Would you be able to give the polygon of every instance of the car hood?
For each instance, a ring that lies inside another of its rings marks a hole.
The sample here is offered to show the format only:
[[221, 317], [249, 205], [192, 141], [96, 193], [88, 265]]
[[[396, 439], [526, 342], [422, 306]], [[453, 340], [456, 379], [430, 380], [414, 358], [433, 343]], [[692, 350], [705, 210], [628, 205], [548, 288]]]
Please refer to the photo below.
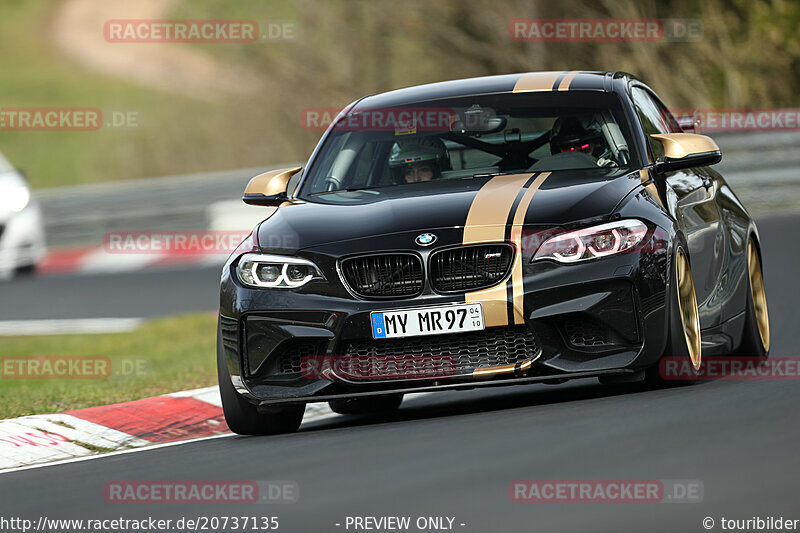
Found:
[[[542, 175], [530, 173], [490, 178], [473, 178], [466, 180], [448, 180], [378, 189], [316, 195], [285, 203], [258, 227], [258, 237], [261, 248], [275, 252], [289, 253], [302, 249], [344, 241], [379, 238], [387, 235], [445, 230], [452, 236], [454, 231], [462, 232], [471, 209], [477, 208], [476, 195], [492, 180], [509, 180], [523, 185], [504, 189], [505, 198], [510, 193], [516, 198], [510, 210], [511, 218], [515, 216], [517, 205], [527, 189], [525, 185]], [[516, 215], [516, 220], [524, 220], [525, 225], [556, 227], [587, 221], [602, 221], [609, 217], [621, 200], [641, 183], [638, 172], [599, 169], [576, 171], [555, 171], [546, 176], [532, 196], [524, 215]], [[499, 207], [489, 218], [504, 226], [510, 211]], [[488, 188], [483, 197], [482, 209], [492, 209], [491, 202], [485, 202]]]

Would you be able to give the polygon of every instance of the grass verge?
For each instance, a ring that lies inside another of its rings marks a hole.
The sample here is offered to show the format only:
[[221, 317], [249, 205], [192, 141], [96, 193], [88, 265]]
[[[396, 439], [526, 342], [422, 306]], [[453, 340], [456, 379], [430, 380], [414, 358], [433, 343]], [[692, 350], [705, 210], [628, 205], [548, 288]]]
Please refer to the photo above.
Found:
[[100, 108], [104, 113], [104, 124], [108, 122], [109, 112], [137, 113], [138, 126], [130, 128], [104, 128], [94, 131], [18, 131], [0, 126], [0, 150], [12, 164], [23, 170], [34, 189], [209, 170], [235, 168], [241, 164], [235, 160], [211, 160], [216, 153], [208, 143], [214, 140], [211, 123], [220, 115], [226, 117], [223, 104], [211, 105], [184, 95], [173, 94], [113, 76], [86, 69], [65, 55], [53, 42], [51, 34], [55, 18], [59, 15], [58, 4], [50, 0], [0, 1], [0, 48], [6, 52], [0, 55], [0, 108]]
[[[215, 353], [216, 314], [210, 313], [177, 316], [149, 321], [134, 332], [117, 334], [41, 336], [37, 337], [3, 337], [0, 352], [0, 419], [35, 414], [50, 413], [127, 401], [216, 384]], [[94, 378], [21, 378], [8, 376], [19, 376], [19, 357], [47, 356], [48, 361], [78, 356], [88, 358], [93, 365], [110, 363], [109, 372], [94, 372]]]

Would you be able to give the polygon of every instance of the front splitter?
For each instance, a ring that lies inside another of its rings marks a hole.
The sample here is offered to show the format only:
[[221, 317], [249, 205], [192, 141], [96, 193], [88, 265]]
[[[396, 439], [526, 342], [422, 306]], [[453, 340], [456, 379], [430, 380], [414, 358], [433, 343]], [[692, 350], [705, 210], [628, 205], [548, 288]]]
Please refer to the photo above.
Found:
[[[308, 397], [290, 398], [284, 398], [261, 400], [258, 404], [259, 408], [265, 408], [278, 405], [287, 405], [303, 403], [325, 402], [337, 399], [375, 397], [396, 394], [405, 394], [425, 392], [432, 392], [454, 390], [467, 390], [477, 388], [496, 387], [547, 382], [557, 380], [557, 381], [616, 375], [632, 374], [636, 371], [629, 369], [609, 369], [611, 370], [590, 371], [548, 375], [463, 382], [448, 384], [435, 384], [412, 387], [400, 387], [383, 389], [378, 391], [351, 392], [342, 394], [324, 395], [317, 395]], [[370, 385], [366, 381], [364, 385]]]

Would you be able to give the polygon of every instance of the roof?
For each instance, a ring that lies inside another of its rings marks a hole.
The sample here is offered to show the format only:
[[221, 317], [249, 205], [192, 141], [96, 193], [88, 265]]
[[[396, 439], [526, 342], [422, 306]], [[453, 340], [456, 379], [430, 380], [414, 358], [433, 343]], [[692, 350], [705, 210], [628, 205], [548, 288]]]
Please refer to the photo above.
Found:
[[404, 88], [366, 97], [357, 103], [356, 107], [388, 107], [438, 99], [497, 93], [563, 91], [583, 90], [612, 92], [613, 88], [613, 79], [626, 78], [633, 79], [630, 74], [592, 71], [551, 71], [547, 72], [535, 72], [479, 77], [434, 83]]

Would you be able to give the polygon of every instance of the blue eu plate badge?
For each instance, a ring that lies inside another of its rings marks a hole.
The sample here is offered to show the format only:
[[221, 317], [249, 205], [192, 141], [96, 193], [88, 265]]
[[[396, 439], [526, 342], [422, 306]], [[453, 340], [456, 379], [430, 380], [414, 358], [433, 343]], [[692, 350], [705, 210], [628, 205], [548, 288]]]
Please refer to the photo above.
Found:
[[386, 331], [384, 317], [384, 313], [377, 312], [372, 314], [372, 318], [373, 338], [386, 338]]

